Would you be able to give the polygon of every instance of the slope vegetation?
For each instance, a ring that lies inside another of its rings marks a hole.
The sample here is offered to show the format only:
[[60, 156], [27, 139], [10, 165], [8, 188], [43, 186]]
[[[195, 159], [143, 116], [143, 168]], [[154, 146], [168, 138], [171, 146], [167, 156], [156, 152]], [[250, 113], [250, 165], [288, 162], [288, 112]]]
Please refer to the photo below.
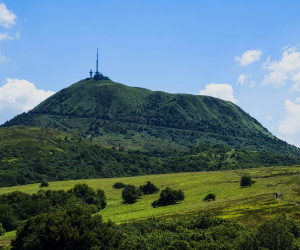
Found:
[[[211, 172], [183, 173], [130, 177], [81, 180], [74, 180], [58, 182], [49, 182], [49, 186], [42, 189], [45, 190], [68, 190], [78, 183], [85, 183], [92, 188], [104, 190], [107, 200], [107, 207], [99, 212], [105, 220], [111, 220], [118, 223], [144, 219], [151, 217], [167, 217], [176, 216], [180, 214], [196, 214], [199, 212], [210, 212], [222, 218], [230, 218], [235, 219], [249, 226], [257, 226], [265, 219], [282, 212], [286, 213], [299, 220], [299, 208], [300, 196], [298, 195], [300, 190], [299, 182], [300, 166], [289, 166], [287, 167], [277, 167]], [[144, 195], [133, 204], [124, 204], [122, 197], [122, 189], [114, 189], [113, 184], [117, 182], [134, 185], [138, 187], [145, 184], [149, 180], [162, 190], [169, 187], [175, 190], [182, 189], [185, 195], [185, 200], [173, 205], [154, 208], [150, 204], [159, 198], [161, 192], [149, 195]], [[20, 191], [32, 194], [40, 190], [39, 184], [28, 184], [30, 185], [0, 188], [0, 195], [9, 192]], [[251, 187], [241, 188], [240, 185], [241, 176], [246, 174], [250, 175], [256, 181]], [[216, 194], [216, 200], [208, 202], [203, 200], [205, 196], [210, 193]], [[283, 198], [276, 199], [275, 192], [283, 194]]]
[[128, 86], [108, 80], [95, 81], [91, 79], [80, 81], [60, 91], [43, 102], [28, 113], [24, 113], [5, 123], [3, 127], [16, 125], [35, 126], [50, 128], [54, 128], [83, 137], [110, 147], [129, 149], [171, 151], [175, 149], [182, 150], [189, 147], [194, 147], [200, 144], [212, 144], [221, 143], [239, 149], [243, 149], [276, 152], [286, 154], [300, 154], [296, 148], [275, 137], [257, 121], [233, 103], [206, 96], [182, 94], [173, 94]]
[[124, 151], [106, 147], [81, 138], [82, 137], [72, 135], [53, 129], [40, 128], [36, 127], [31, 128], [23, 126], [14, 126], [7, 128], [0, 128], [0, 186], [11, 186], [37, 182], [48, 181], [54, 181], [74, 179], [83, 179], [105, 177], [130, 176], [169, 173], [200, 171], [212, 171], [245, 168], [254, 168], [263, 166], [286, 165], [300, 164], [300, 158], [292, 156], [266, 152], [258, 152], [234, 149], [230, 147], [222, 145], [217, 145], [213, 146], [205, 145], [193, 148], [189, 150], [169, 152], [149, 151], [144, 152], [136, 151]]

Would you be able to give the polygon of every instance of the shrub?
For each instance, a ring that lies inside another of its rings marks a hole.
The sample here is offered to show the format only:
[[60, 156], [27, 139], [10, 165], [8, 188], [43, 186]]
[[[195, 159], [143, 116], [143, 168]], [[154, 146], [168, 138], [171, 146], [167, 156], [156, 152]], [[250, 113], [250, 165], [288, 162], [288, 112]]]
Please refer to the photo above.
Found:
[[127, 185], [121, 182], [115, 182], [117, 183], [113, 184], [113, 188], [118, 189], [119, 189], [123, 188]]
[[241, 177], [240, 187], [241, 186], [243, 187], [250, 186], [254, 183], [252, 180], [251, 176], [245, 175]]
[[126, 185], [122, 192], [122, 197], [125, 203], [132, 203], [136, 202], [136, 201], [141, 195], [141, 194], [140, 190], [133, 185]]
[[171, 188], [167, 187], [166, 189], [162, 190], [160, 194], [160, 198], [156, 201], [155, 200], [152, 204], [153, 207], [159, 206], [163, 206], [175, 204], [176, 202], [184, 200], [185, 197], [183, 191], [181, 190], [172, 190]]
[[211, 200], [215, 201], [216, 197], [216, 195], [211, 193], [207, 195], [206, 196], [203, 200], [204, 201], [211, 201]]
[[[4, 235], [6, 231], [3, 227], [1, 222], [0, 224], [0, 236]], [[1, 248], [0, 247], [0, 249], [1, 249]]]
[[45, 250], [57, 249], [55, 250], [66, 249], [78, 250], [99, 249], [113, 249], [120, 242], [120, 238], [113, 229], [114, 224], [111, 222], [103, 222], [101, 215], [92, 216], [91, 213], [79, 206], [73, 208], [68, 210], [63, 210], [56, 213], [47, 213], [32, 217], [27, 220], [22, 227], [19, 228], [16, 233], [16, 238], [11, 241], [12, 250], [42, 249]]
[[265, 221], [263, 224], [258, 227], [258, 232], [257, 236], [261, 246], [267, 249], [273, 250], [282, 249], [289, 250], [300, 249], [296, 247], [296, 239], [300, 237], [300, 227], [299, 223], [298, 223], [293, 220], [286, 217], [285, 214], [280, 214], [270, 219]]
[[143, 185], [138, 188], [144, 193], [142, 194], [150, 194], [157, 193], [159, 191], [159, 187], [158, 189], [154, 184], [149, 181], [147, 181], [146, 185]]
[[48, 187], [49, 185], [49, 183], [45, 181], [43, 181], [40, 185], [40, 187]]
[[81, 199], [82, 199], [82, 201], [88, 204], [91, 204], [100, 206], [100, 210], [101, 209], [105, 208], [107, 203], [106, 198], [104, 191], [99, 189], [96, 191], [92, 188], [90, 187], [86, 184], [82, 183], [82, 184], [79, 183], [75, 185], [74, 188], [70, 189], [68, 192], [75, 195], [77, 197]]

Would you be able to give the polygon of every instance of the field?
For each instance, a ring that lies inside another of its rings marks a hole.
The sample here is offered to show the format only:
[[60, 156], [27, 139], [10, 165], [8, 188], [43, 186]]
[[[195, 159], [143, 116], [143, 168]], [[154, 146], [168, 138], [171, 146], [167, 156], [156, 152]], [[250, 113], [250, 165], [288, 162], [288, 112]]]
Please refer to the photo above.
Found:
[[[50, 189], [57, 190], [61, 189], [68, 190], [77, 183], [85, 183], [94, 188], [104, 189], [108, 200], [107, 207], [100, 212], [105, 220], [111, 220], [117, 223], [128, 222], [134, 220], [144, 219], [148, 217], [171, 217], [180, 214], [192, 214], [200, 212], [210, 212], [219, 217], [236, 220], [248, 227], [255, 227], [265, 219], [277, 213], [284, 212], [295, 219], [300, 220], [300, 181], [300, 166], [290, 166], [288, 167], [276, 167], [210, 172], [197, 172], [173, 174], [152, 175], [133, 177], [80, 180], [65, 181], [57, 182], [50, 182], [48, 187], [42, 189]], [[185, 200], [175, 205], [168, 206], [164, 207], [152, 208], [151, 203], [159, 197], [159, 193], [155, 194], [142, 196], [135, 204], [123, 204], [121, 196], [122, 189], [115, 189], [111, 186], [116, 182], [122, 182], [126, 184], [132, 184], [137, 186], [144, 185], [148, 180], [152, 182], [158, 187], [162, 189], [168, 186], [174, 189], [182, 189], [185, 194]], [[39, 184], [32, 184], [28, 185], [0, 188], [0, 194], [17, 190], [29, 193], [35, 193], [40, 189]], [[241, 188], [240, 183], [241, 176], [245, 174], [251, 175], [256, 182], [251, 187]], [[0, 238], [0, 242], [8, 244], [11, 239], [15, 237], [15, 232], [9, 232]], [[216, 201], [204, 202], [203, 199], [210, 191], [216, 195]], [[276, 192], [283, 195], [283, 199], [275, 199]]]
[[[288, 167], [275, 167], [241, 170], [237, 170], [210, 172], [199, 172], [172, 174], [154, 175], [131, 177], [66, 181], [56, 182], [50, 182], [49, 188], [43, 188], [57, 190], [62, 189], [66, 190], [72, 187], [77, 183], [85, 183], [94, 188], [104, 189], [108, 200], [107, 207], [100, 212], [105, 220], [111, 220], [118, 223], [155, 216], [172, 216], [185, 213], [196, 213], [200, 211], [210, 212], [220, 217], [227, 218], [231, 218], [241, 222], [247, 226], [255, 226], [264, 219], [276, 213], [284, 212], [297, 219], [300, 219], [300, 189], [300, 166], [292, 166]], [[117, 181], [138, 186], [145, 184], [148, 180], [152, 182], [158, 187], [162, 189], [168, 186], [173, 189], [182, 189], [186, 197], [184, 201], [174, 205], [164, 207], [152, 208], [151, 203], [159, 197], [159, 193], [155, 194], [142, 196], [135, 204], [123, 204], [121, 196], [122, 189], [113, 189], [112, 186]], [[17, 190], [29, 193], [35, 193], [40, 189], [38, 184], [32, 184], [28, 185], [0, 188], [0, 194]], [[250, 174], [256, 182], [251, 187], [243, 188], [240, 187], [240, 177], [245, 174]], [[204, 202], [203, 199], [210, 191], [216, 195], [216, 201]], [[275, 192], [283, 194], [283, 199], [275, 199]]]

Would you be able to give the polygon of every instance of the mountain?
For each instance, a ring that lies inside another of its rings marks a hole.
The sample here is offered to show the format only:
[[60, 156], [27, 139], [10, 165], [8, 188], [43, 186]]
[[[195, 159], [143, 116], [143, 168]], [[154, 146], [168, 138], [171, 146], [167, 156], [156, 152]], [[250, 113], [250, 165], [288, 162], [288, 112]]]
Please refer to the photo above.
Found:
[[201, 145], [188, 150], [167, 152], [151, 151], [128, 151], [116, 150], [116, 148], [109, 148], [82, 138], [78, 136], [72, 135], [54, 129], [50, 129], [35, 127], [14, 126], [6, 128], [0, 128], [0, 187], [8, 186], [20, 185], [45, 181], [58, 181], [74, 179], [82, 179], [106, 177], [114, 177], [169, 173], [224, 170], [246, 168], [253, 168], [265, 166], [284, 165], [291, 165], [300, 164], [300, 158], [292, 156], [273, 153], [242, 150], [236, 150], [224, 145]]
[[230, 102], [207, 96], [183, 94], [171, 94], [159, 91], [152, 91], [143, 88], [131, 87], [105, 79], [103, 80], [86, 79], [78, 82], [50, 97], [27, 113], [21, 114], [1, 126], [4, 127], [22, 125], [36, 127], [55, 128], [59, 130], [83, 137], [106, 146], [132, 150], [155, 150], [166, 151], [181, 150], [203, 144], [215, 145], [219, 143], [238, 149], [242, 149], [275, 152], [285, 154], [299, 155], [299, 150], [274, 136], [256, 120], [236, 105]]

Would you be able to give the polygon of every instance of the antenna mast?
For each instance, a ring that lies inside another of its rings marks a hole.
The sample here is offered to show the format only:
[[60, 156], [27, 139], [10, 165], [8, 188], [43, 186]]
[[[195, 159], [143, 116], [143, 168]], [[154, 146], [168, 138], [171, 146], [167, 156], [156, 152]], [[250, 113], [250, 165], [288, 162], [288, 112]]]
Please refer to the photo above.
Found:
[[98, 47], [97, 49], [97, 55], [96, 68], [96, 73], [98, 73]]

